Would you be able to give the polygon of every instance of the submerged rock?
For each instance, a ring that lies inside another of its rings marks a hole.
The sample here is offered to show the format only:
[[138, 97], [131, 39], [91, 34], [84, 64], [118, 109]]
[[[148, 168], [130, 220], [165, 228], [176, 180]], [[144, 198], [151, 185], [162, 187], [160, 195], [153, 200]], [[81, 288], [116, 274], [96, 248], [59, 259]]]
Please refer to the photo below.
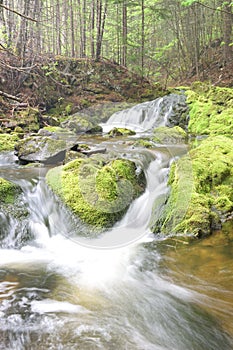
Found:
[[152, 226], [154, 232], [160, 232], [164, 234], [172, 234], [176, 233], [185, 234], [193, 234], [200, 237], [210, 234], [214, 229], [218, 229], [221, 225], [221, 223], [231, 217], [233, 210], [233, 141], [229, 138], [220, 135], [215, 137], [210, 137], [203, 141], [200, 146], [190, 151], [187, 155], [180, 159], [172, 165], [169, 177], [170, 192], [163, 210], [161, 217], [155, 219]]
[[51, 169], [47, 175], [47, 182], [51, 188], [74, 213], [85, 223], [95, 229], [102, 229], [110, 227], [124, 215], [132, 201], [145, 190], [146, 183], [145, 176], [143, 171], [136, 171], [137, 167], [133, 161], [122, 159], [109, 160], [105, 157], [98, 156], [93, 156], [88, 159], [77, 159], [68, 163], [64, 166]]

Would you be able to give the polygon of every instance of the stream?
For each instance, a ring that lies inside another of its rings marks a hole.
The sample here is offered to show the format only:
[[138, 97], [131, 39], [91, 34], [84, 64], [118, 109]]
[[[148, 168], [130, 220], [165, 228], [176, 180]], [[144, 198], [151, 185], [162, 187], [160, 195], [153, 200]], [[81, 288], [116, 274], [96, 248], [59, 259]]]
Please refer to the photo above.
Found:
[[[46, 186], [44, 178], [48, 168], [31, 168], [21, 167], [16, 163], [13, 153], [0, 154], [0, 176], [12, 180], [23, 188], [22, 206], [28, 207], [29, 217], [21, 228], [21, 234], [17, 236], [14, 231], [19, 228], [14, 220], [8, 220], [3, 226], [8, 233], [0, 250], [0, 350], [15, 350], [76, 349], [85, 350], [97, 349], [122, 350], [233, 350], [233, 257], [232, 252], [233, 244], [221, 231], [204, 240], [187, 245], [174, 238], [155, 237], [148, 229], [154, 200], [167, 193], [167, 176], [172, 159], [186, 152], [186, 146], [163, 147], [159, 146], [151, 151], [145, 151], [149, 164], [146, 168], [147, 186], [145, 193], [133, 202], [125, 216], [113, 229], [93, 239], [79, 235], [81, 224], [75, 221], [69, 212], [62, 207]], [[113, 140], [99, 138], [95, 140], [110, 150], [128, 151], [128, 144], [119, 138]], [[24, 240], [24, 232], [30, 233], [30, 240]], [[87, 138], [84, 142], [93, 142]]]

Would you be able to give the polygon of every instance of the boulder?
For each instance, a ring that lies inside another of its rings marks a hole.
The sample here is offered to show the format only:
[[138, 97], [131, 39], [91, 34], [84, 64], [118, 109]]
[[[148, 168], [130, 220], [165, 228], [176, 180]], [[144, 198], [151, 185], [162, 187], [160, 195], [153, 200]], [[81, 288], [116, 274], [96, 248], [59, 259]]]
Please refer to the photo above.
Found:
[[61, 127], [71, 130], [77, 134], [81, 134], [86, 133], [92, 134], [102, 132], [102, 127], [96, 124], [92, 121], [90, 117], [86, 116], [81, 116], [78, 114], [77, 114], [70, 116], [68, 119], [61, 123]]
[[47, 174], [47, 182], [50, 187], [71, 210], [75, 214], [86, 224], [90, 227], [99, 230], [110, 227], [124, 215], [132, 201], [145, 190], [146, 182], [145, 176], [143, 171], [138, 172], [134, 162], [126, 159], [120, 159], [108, 160], [107, 157], [98, 155], [83, 159], [80, 158], [72, 161], [63, 166], [51, 169]]
[[112, 129], [108, 132], [109, 135], [113, 137], [118, 136], [131, 136], [136, 134], [136, 132], [132, 130], [124, 128], [116, 128], [116, 127]]
[[21, 162], [25, 164], [32, 162], [38, 162], [46, 164], [55, 164], [63, 162], [65, 158], [66, 150], [71, 147], [66, 141], [52, 136], [30, 136], [18, 142], [15, 147], [15, 153], [18, 157]]
[[28, 230], [28, 216], [29, 214], [26, 206], [22, 205], [22, 201], [21, 196], [22, 192], [21, 188], [17, 185], [2, 178], [0, 178], [0, 247], [4, 248], [15, 247], [20, 247], [25, 240], [30, 239], [30, 234]]
[[179, 234], [194, 235], [198, 237], [206, 236], [211, 234], [213, 230], [220, 228], [222, 223], [232, 217], [233, 209], [233, 141], [227, 137], [221, 135], [213, 137], [210, 137], [202, 141], [198, 147], [193, 149], [185, 156], [179, 159], [172, 165], [169, 177], [170, 192], [163, 209], [162, 214], [157, 217], [152, 224], [153, 231], [165, 234]]
[[188, 139], [188, 135], [187, 134], [181, 127], [177, 126], [171, 128], [165, 127], [159, 127], [155, 129], [154, 130], [152, 139], [155, 143], [168, 144], [173, 144], [186, 143]]

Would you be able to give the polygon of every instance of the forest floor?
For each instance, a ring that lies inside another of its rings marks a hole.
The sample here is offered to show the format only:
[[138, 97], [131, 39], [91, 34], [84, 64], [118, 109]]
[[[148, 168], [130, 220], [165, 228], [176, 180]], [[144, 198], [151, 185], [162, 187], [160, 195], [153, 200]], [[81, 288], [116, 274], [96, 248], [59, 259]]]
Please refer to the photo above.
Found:
[[[92, 106], [110, 103], [122, 102], [137, 103], [154, 99], [167, 93], [166, 88], [163, 88], [164, 84], [163, 76], [161, 76], [161, 80], [156, 83], [141, 77], [122, 66], [107, 60], [103, 60], [99, 62], [87, 59], [75, 59], [60, 57], [49, 57], [39, 60], [28, 58], [22, 68], [22, 64], [16, 57], [0, 51], [0, 125], [11, 125], [10, 121], [20, 117], [26, 109], [31, 108], [37, 109], [41, 116], [49, 114], [55, 117], [70, 115]], [[189, 74], [179, 79], [168, 80], [168, 86], [172, 87], [183, 86], [189, 86], [196, 81], [205, 81], [215, 86], [233, 87], [233, 59], [225, 64], [220, 64], [223, 60], [221, 51], [217, 50], [211, 57], [210, 63], [201, 65], [197, 75], [195, 69], [191, 69]]]
[[193, 82], [198, 81], [203, 81], [208, 82], [214, 86], [227, 87], [233, 87], [233, 53], [231, 59], [224, 63], [224, 55], [222, 47], [213, 48], [209, 47], [206, 55], [210, 59], [205, 59], [199, 66], [199, 74], [196, 73], [196, 69], [192, 68], [188, 74], [180, 79], [175, 79], [177, 80], [172, 81], [172, 85], [175, 86], [182, 85], [186, 85], [190, 86]]

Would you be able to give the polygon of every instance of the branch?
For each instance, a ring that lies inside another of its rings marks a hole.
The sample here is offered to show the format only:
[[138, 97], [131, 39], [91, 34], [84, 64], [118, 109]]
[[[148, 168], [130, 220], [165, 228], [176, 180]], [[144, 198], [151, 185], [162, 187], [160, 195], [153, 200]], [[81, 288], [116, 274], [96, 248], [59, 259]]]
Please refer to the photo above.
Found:
[[2, 4], [0, 4], [0, 7], [4, 8], [6, 10], [14, 13], [20, 16], [21, 17], [22, 17], [33, 22], [36, 22], [37, 24], [38, 21], [21, 13], [17, 12], [17, 11], [10, 8]]
[[2, 66], [4, 68], [8, 68], [12, 70], [15, 70], [21, 72], [25, 72], [29, 71], [34, 68], [37, 67], [37, 64], [31, 65], [33, 66], [25, 67], [17, 67], [8, 65], [6, 62], [2, 62], [0, 59], [0, 66]]
[[218, 8], [214, 8], [207, 5], [201, 2], [197, 1], [195, 1], [196, 3], [202, 6], [212, 10], [221, 12], [229, 14], [233, 15], [231, 14], [233, 13], [226, 10]]
[[0, 90], [0, 96], [6, 97], [6, 98], [17, 101], [17, 102], [21, 102], [21, 100], [17, 97], [4, 92]]

